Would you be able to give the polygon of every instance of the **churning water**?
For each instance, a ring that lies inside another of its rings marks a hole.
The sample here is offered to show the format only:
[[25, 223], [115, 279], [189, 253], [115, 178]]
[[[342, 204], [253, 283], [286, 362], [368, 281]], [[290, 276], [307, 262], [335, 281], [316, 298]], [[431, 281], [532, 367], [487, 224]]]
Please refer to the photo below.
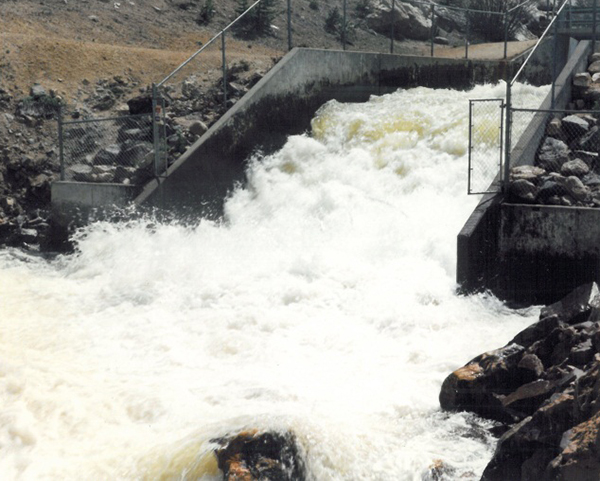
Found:
[[[126, 479], [218, 479], [209, 439], [247, 428], [293, 430], [315, 480], [422, 480], [433, 463], [441, 461], [448, 469], [448, 478], [477, 479], [492, 454], [494, 443], [484, 429], [486, 422], [465, 413], [446, 414], [439, 411], [438, 394], [444, 377], [479, 353], [501, 346], [536, 317], [536, 310], [513, 312], [489, 295], [462, 297], [455, 294], [456, 236], [478, 199], [466, 196], [467, 98], [502, 97], [504, 86], [480, 86], [469, 92], [418, 88], [376, 98], [359, 105], [326, 104], [314, 120], [312, 136], [292, 136], [280, 152], [250, 164], [248, 185], [232, 193], [223, 223], [204, 221], [194, 228], [145, 220], [121, 224], [97, 223], [77, 235], [78, 254], [48, 261], [13, 250], [0, 250], [0, 471], [3, 480]], [[521, 96], [538, 105], [546, 90], [519, 85]]]

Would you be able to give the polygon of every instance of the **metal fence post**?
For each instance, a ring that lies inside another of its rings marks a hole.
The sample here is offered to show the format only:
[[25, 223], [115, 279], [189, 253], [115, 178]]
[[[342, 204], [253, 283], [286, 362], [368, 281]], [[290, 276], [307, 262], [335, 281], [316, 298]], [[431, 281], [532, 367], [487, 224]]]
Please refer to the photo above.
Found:
[[153, 135], [154, 157], [154, 176], [159, 178], [160, 162], [160, 150], [159, 127], [158, 123], [160, 120], [160, 115], [158, 105], [158, 93], [157, 89], [156, 84], [152, 84], [152, 117]]
[[287, 0], [287, 19], [288, 41], [288, 51], [292, 49], [292, 36], [291, 15], [291, 0]]
[[557, 64], [558, 32], [558, 21], [555, 21], [553, 29], [554, 31], [553, 47], [552, 70], [551, 98], [551, 109], [555, 109], [555, 86], [557, 74]]
[[470, 20], [470, 18], [468, 14], [467, 12], [466, 19], [466, 29], [465, 48], [465, 58], [468, 59], [469, 41]]
[[345, 52], [346, 48], [346, 28], [347, 8], [347, 0], [343, 0], [343, 16], [342, 35], [342, 39], [343, 49]]
[[395, 0], [392, 0], [392, 5], [390, 13], [391, 17], [391, 27], [390, 40], [391, 38], [390, 45], [390, 53], [394, 54], [394, 43], [395, 29], [394, 20], [395, 4]]
[[508, 76], [506, 92], [505, 115], [506, 115], [505, 130], [505, 143], [504, 168], [503, 191], [506, 196], [508, 193], [510, 169], [511, 153], [511, 140], [512, 118], [512, 102], [511, 93], [512, 87], [511, 83], [510, 66], [508, 69]]
[[506, 59], [507, 57], [507, 52], [508, 32], [508, 16], [506, 10], [503, 15], [504, 23], [504, 53], [503, 58]]
[[597, 0], [593, 0], [593, 24], [592, 45], [592, 53], [596, 52], [595, 51], [596, 37], [597, 17], [596, 8], [597, 10]]
[[64, 154], [63, 131], [63, 110], [61, 105], [58, 112], [58, 126], [59, 148], [60, 175], [60, 180], [63, 181], [65, 180], [65, 169]]
[[222, 66], [223, 88], [223, 101], [224, 109], [227, 110], [227, 75], [226, 52], [225, 31], [222, 31], [222, 35], [221, 39], [222, 39], [221, 45], [222, 49]]
[[434, 55], [434, 47], [435, 27], [435, 4], [431, 4], [431, 23], [432, 21], [431, 30], [431, 49], [430, 56], [433, 57]]

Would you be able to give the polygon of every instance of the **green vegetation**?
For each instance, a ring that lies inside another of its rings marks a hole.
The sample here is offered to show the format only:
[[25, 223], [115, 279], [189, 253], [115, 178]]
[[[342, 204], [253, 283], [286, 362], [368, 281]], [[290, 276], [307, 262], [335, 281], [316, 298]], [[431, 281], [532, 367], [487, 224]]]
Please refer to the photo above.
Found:
[[[271, 34], [271, 26], [274, 19], [279, 12], [278, 9], [280, 0], [263, 0], [249, 12], [236, 24], [235, 29], [236, 33], [242, 37], [249, 38]], [[238, 16], [245, 12], [251, 4], [246, 0], [237, 0], [236, 16]]]
[[48, 118], [56, 118], [61, 108], [64, 104], [63, 100], [59, 97], [44, 94], [36, 97], [30, 96], [24, 97], [19, 103], [19, 111], [23, 114], [35, 117]]
[[358, 1], [355, 7], [355, 12], [357, 17], [361, 19], [365, 19], [373, 10], [372, 0], [358, 0]]
[[320, 8], [319, 4], [317, 0], [310, 0], [309, 4], [309, 8], [315, 11], [318, 11]]
[[344, 19], [339, 9], [336, 5], [329, 12], [326, 18], [324, 28], [326, 32], [335, 35], [340, 40], [342, 40], [344, 35], [346, 42], [351, 43], [355, 35], [356, 25], [346, 19], [345, 28], [344, 30]]
[[216, 12], [213, 4], [213, 0], [205, 0], [205, 1], [201, 8], [197, 18], [197, 23], [203, 25], [210, 23]]

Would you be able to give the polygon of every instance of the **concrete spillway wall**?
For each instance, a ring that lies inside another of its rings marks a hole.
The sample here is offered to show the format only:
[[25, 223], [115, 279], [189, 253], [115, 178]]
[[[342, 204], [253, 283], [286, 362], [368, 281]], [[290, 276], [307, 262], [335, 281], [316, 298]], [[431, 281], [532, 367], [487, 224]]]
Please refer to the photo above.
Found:
[[[423, 87], [465, 89], [474, 85], [504, 79], [523, 62], [524, 56], [510, 60], [467, 60], [309, 49], [293, 49], [286, 56], [169, 168], [165, 177], [152, 180], [141, 189], [115, 184], [92, 184], [69, 182], [55, 182], [52, 188], [53, 227], [55, 240], [64, 240], [69, 229], [116, 207], [124, 207], [133, 202], [142, 208], [156, 208], [195, 218], [201, 216], [220, 217], [224, 198], [237, 182], [243, 182], [247, 159], [257, 149], [267, 154], [281, 147], [288, 135], [303, 133], [309, 129], [311, 120], [320, 106], [332, 99], [344, 102], [364, 102], [371, 96], [393, 92], [399, 88]], [[524, 73], [524, 78], [536, 84], [547, 83], [551, 46], [547, 45], [536, 53], [536, 58]]]
[[[526, 303], [550, 303], [562, 297], [580, 284], [595, 278], [599, 256], [589, 247], [590, 239], [600, 239], [600, 230], [588, 224], [591, 218], [598, 218], [596, 225], [600, 225], [600, 211], [585, 209], [523, 205], [518, 206], [503, 204], [503, 194], [491, 194], [483, 197], [459, 234], [457, 245], [457, 280], [464, 293], [488, 288], [501, 298]], [[591, 41], [581, 41], [569, 57], [555, 83], [555, 109], [564, 109], [571, 98], [572, 79], [574, 74], [585, 70], [591, 49]], [[534, 117], [511, 152], [511, 166], [532, 165], [546, 126], [548, 114], [539, 112]], [[546, 110], [551, 108], [550, 93], [539, 109]]]
[[[398, 89], [419, 86], [464, 89], [479, 83], [492, 82], [505, 78], [510, 61], [478, 61], [307, 49], [294, 49], [169, 169], [167, 177], [150, 182], [136, 200], [137, 204], [185, 213], [219, 216], [223, 200], [236, 181], [244, 181], [245, 160], [257, 149], [267, 154], [281, 147], [288, 135], [302, 133], [310, 128], [310, 122], [318, 108], [331, 99], [346, 102], [365, 102], [370, 96], [392, 92]], [[531, 68], [527, 73], [532, 79], [549, 69], [539, 66]]]

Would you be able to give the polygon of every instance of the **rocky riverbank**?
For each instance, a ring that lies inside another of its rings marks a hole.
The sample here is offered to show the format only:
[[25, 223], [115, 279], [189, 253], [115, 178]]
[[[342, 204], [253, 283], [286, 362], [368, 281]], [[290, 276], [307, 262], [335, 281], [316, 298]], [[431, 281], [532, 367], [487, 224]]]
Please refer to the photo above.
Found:
[[[533, 166], [520, 166], [512, 168], [510, 174], [509, 201], [519, 203], [600, 208], [600, 128], [598, 110], [600, 103], [600, 53], [595, 53], [590, 56], [588, 70], [575, 75], [573, 82], [572, 99], [563, 115], [554, 114], [548, 119], [545, 135], [537, 152]], [[515, 116], [525, 115], [516, 111]]]
[[[29, 249], [43, 249], [48, 240], [50, 217], [50, 184], [60, 178], [57, 120], [60, 111], [64, 120], [92, 119], [98, 117], [118, 117], [151, 112], [152, 101], [149, 86], [141, 86], [133, 79], [118, 76], [110, 79], [101, 79], [93, 86], [86, 85], [87, 95], [80, 104], [67, 104], [57, 92], [40, 84], [32, 85], [28, 96], [16, 99], [8, 91], [0, 89], [0, 133], [7, 141], [0, 145], [0, 245], [17, 246]], [[220, 79], [210, 81], [192, 75], [181, 82], [169, 86], [161, 92], [169, 106], [165, 126], [170, 164], [205, 132], [213, 123], [263, 76], [267, 69], [252, 68], [248, 62], [241, 61], [230, 66], [228, 78], [227, 105], [223, 103], [222, 84]], [[149, 177], [147, 161], [153, 148], [151, 126], [125, 123], [118, 133], [118, 143], [100, 146], [95, 139], [97, 127], [95, 123], [81, 124], [80, 128], [71, 130], [65, 140], [89, 144], [78, 151], [84, 161], [74, 161], [67, 152], [66, 177], [85, 182], [142, 182]], [[126, 158], [131, 167], [126, 167], [115, 161], [120, 156]]]
[[504, 347], [482, 354], [451, 374], [444, 382], [440, 394], [441, 408], [448, 410], [466, 410], [498, 422], [497, 430], [504, 433], [499, 440], [495, 454], [485, 470], [482, 480], [491, 481], [522, 480], [597, 480], [600, 476], [600, 291], [597, 284], [592, 283], [580, 287], [562, 300], [541, 310], [539, 321], [518, 334]]

